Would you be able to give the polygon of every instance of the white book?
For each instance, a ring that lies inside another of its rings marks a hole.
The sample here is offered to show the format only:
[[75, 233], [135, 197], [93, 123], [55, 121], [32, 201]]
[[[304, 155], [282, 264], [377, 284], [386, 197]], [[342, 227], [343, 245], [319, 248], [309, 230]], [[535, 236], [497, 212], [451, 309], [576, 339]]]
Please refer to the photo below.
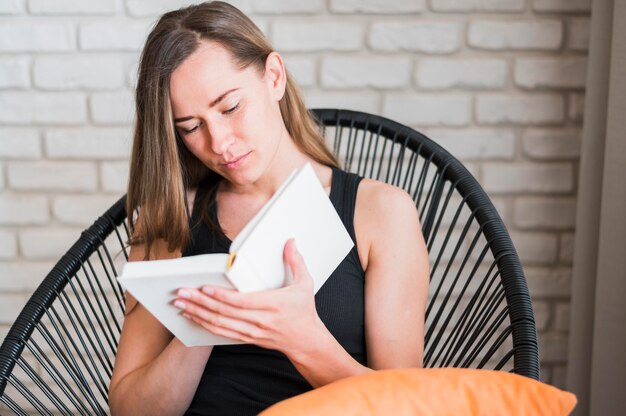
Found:
[[237, 344], [237, 341], [215, 335], [181, 315], [181, 311], [172, 305], [177, 290], [184, 287], [199, 288], [207, 284], [218, 285], [236, 289], [242, 292], [251, 292], [282, 287], [289, 279], [288, 270], [283, 261], [283, 249], [288, 239], [293, 238], [314, 283], [315, 294], [355, 245], [309, 163], [293, 172], [272, 197], [232, 241], [229, 254], [206, 254], [173, 259], [130, 262], [126, 264], [118, 281], [175, 336], [188, 346]]

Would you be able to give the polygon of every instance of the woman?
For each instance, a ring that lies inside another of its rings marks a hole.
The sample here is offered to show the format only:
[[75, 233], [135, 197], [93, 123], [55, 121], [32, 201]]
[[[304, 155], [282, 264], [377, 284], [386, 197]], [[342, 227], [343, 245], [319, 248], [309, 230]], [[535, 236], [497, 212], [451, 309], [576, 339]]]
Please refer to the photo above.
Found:
[[110, 407], [113, 414], [255, 414], [278, 401], [341, 378], [383, 368], [422, 366], [423, 326], [429, 272], [427, 254], [413, 200], [406, 193], [394, 187], [341, 171], [325, 145], [278, 53], [273, 50], [260, 31], [243, 13], [228, 4], [213, 1], [164, 14], [149, 35], [141, 57], [136, 95], [137, 115], [128, 194], [128, 212], [139, 212], [132, 222], [131, 260], [158, 259], [212, 252], [227, 252], [230, 242], [295, 168], [310, 162], [356, 245], [316, 295], [294, 241], [287, 242], [284, 252], [285, 262], [295, 276], [291, 284], [279, 289], [246, 294], [213, 287], [180, 289], [175, 302], [185, 316], [213, 333], [244, 341], [244, 345], [187, 348], [130, 296], [110, 387]]

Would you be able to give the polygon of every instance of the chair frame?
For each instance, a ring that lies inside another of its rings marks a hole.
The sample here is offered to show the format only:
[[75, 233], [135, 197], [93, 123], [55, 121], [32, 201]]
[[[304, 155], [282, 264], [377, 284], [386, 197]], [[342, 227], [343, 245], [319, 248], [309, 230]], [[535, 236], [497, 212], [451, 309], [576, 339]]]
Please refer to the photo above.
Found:
[[[508, 308], [507, 315], [510, 321], [510, 329], [499, 338], [511, 336], [513, 347], [503, 360], [513, 359], [513, 372], [535, 379], [539, 379], [539, 360], [536, 331], [531, 302], [523, 271], [518, 257], [505, 226], [489, 198], [475, 179], [459, 161], [439, 145], [415, 130], [386, 118], [349, 110], [315, 109], [313, 113], [322, 126], [349, 130], [345, 170], [360, 171], [360, 155], [356, 154], [356, 145], [351, 146], [352, 135], [359, 132], [375, 134], [389, 138], [384, 143], [401, 143], [404, 149], [409, 149], [436, 167], [436, 176], [422, 202], [420, 194], [415, 203], [420, 213], [423, 234], [427, 241], [440, 228], [441, 218], [437, 216], [439, 204], [446, 204], [448, 200], [444, 194], [444, 185], [446, 181], [461, 194], [489, 244], [489, 248], [497, 264]], [[18, 380], [11, 379], [11, 375], [38, 324], [61, 293], [94, 253], [104, 262], [109, 264], [111, 272], [103, 282], [115, 289], [119, 307], [124, 308], [123, 291], [115, 279], [117, 275], [112, 258], [103, 242], [111, 233], [116, 233], [120, 244], [124, 246], [125, 242], [120, 229], [128, 234], [124, 195], [86, 230], [48, 274], [30, 298], [6, 336], [0, 348], [0, 401], [18, 414], [26, 414], [19, 406], [4, 394], [8, 383], [18, 390], [24, 388]], [[97, 403], [97, 392], [86, 392], [94, 403], [90, 403], [95, 413], [106, 414]], [[28, 401], [43, 414], [50, 414], [36, 398]], [[388, 170], [385, 180], [391, 183], [399, 181], [400, 176], [390, 178]], [[113, 338], [111, 348], [117, 349], [117, 340]], [[83, 408], [80, 414], [90, 414], [89, 408]], [[108, 386], [98, 394], [108, 395]], [[456, 362], [451, 366], [467, 366], [462, 362]], [[375, 177], [373, 169], [365, 176]], [[54, 404], [59, 398], [48, 397]], [[116, 331], [120, 331], [119, 323], [115, 321]], [[427, 341], [432, 334], [427, 330], [426, 335]], [[435, 345], [444, 340], [434, 339]], [[426, 351], [425, 362], [430, 357]], [[126, 260], [129, 253], [124, 249]], [[81, 384], [80, 375], [76, 383]]]

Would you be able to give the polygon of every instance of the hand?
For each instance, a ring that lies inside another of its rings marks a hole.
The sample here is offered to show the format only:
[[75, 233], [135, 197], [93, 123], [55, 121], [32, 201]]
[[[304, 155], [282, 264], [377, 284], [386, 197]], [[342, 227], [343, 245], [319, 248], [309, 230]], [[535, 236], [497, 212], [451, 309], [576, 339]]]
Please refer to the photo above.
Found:
[[286, 243], [283, 254], [286, 265], [291, 269], [293, 280], [282, 288], [250, 293], [242, 293], [235, 290], [212, 286], [205, 286], [200, 289], [180, 289], [174, 305], [184, 310], [183, 315], [195, 322], [214, 334], [258, 345], [265, 348], [278, 350], [286, 354], [310, 349], [326, 334], [331, 336], [319, 318], [315, 306], [313, 287], [313, 281], [292, 238]]

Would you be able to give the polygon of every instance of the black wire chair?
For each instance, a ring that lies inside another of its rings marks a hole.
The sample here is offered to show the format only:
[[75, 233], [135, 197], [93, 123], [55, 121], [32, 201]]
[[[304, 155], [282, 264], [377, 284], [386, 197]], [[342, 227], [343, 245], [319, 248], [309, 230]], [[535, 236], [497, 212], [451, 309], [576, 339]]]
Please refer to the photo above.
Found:
[[[431, 259], [431, 281], [426, 320], [424, 363], [426, 367], [467, 367], [503, 370], [539, 379], [539, 363], [535, 323], [526, 282], [518, 257], [505, 227], [485, 192], [462, 164], [441, 147], [417, 131], [382, 117], [346, 110], [318, 109], [313, 111], [320, 123], [329, 144], [342, 161], [346, 170], [393, 184], [406, 190], [414, 198]], [[89, 227], [49, 273], [25, 306], [0, 347], [0, 411], [18, 414], [71, 415], [108, 414], [108, 388], [124, 314], [125, 294], [115, 279], [127, 259], [128, 230], [123, 197]]]

